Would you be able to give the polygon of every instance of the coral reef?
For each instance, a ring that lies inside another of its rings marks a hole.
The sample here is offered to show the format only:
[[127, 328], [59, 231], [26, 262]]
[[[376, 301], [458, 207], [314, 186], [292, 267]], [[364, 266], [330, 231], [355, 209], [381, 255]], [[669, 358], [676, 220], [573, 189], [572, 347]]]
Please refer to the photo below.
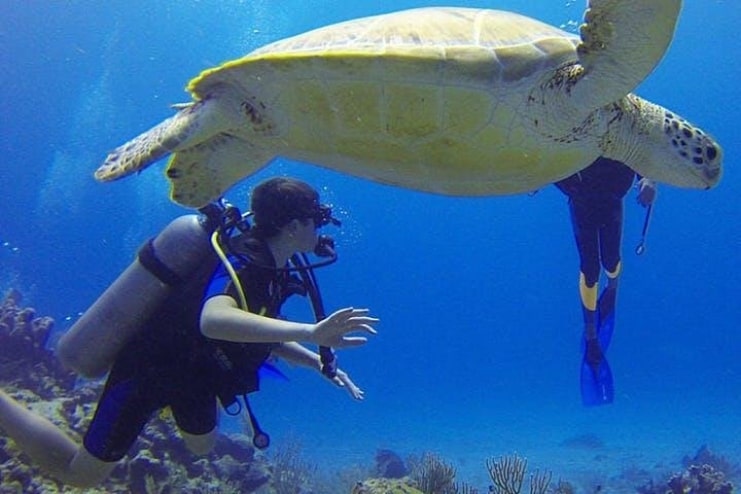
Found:
[[[519, 494], [521, 491], [527, 467], [527, 460], [516, 455], [511, 455], [502, 457], [498, 460], [493, 458], [487, 460], [486, 465], [494, 485], [490, 487], [490, 492], [497, 494]], [[543, 472], [537, 471], [530, 475], [529, 492], [532, 494], [545, 494], [548, 490], [552, 477], [552, 473], [548, 471]]]
[[[411, 457], [408, 461], [410, 466], [409, 470], [399, 456], [390, 450], [382, 449], [377, 452], [375, 473], [378, 477], [359, 482], [354, 487], [351, 492], [355, 494], [413, 494], [477, 494], [476, 490], [465, 484], [455, 485], [456, 470], [437, 455], [429, 452], [424, 453], [420, 458]], [[408, 471], [408, 475], [401, 475], [394, 477], [387, 475], [390, 471], [393, 475]]]
[[10, 289], [4, 295], [0, 309], [0, 384], [35, 390], [44, 400], [58, 396], [61, 390], [70, 390], [74, 384], [76, 377], [74, 373], [64, 369], [51, 350], [45, 348], [54, 326], [54, 320], [49, 317], [36, 317], [35, 309], [28, 307], [21, 307], [22, 295], [18, 290]]
[[711, 465], [691, 465], [684, 473], [673, 476], [667, 483], [670, 489], [667, 493], [676, 494], [731, 494], [733, 491], [733, 485], [729, 482], [725, 481], [725, 477], [723, 473], [715, 470]]
[[362, 482], [358, 482], [352, 489], [351, 494], [426, 494], [416, 488], [412, 480], [408, 478], [396, 479], [388, 479], [382, 478], [380, 479], [370, 479]]
[[[213, 450], [208, 456], [198, 457], [189, 452], [178, 435], [173, 419], [164, 413], [150, 421], [125, 461], [118, 464], [108, 480], [97, 489], [85, 490], [90, 493], [154, 493], [255, 492], [262, 488], [265, 493], [278, 492], [270, 486], [275, 469], [262, 454], [258, 454], [247, 437], [239, 434], [219, 437]], [[62, 368], [52, 352], [45, 347], [54, 323], [50, 317], [36, 317], [35, 309], [19, 307], [23, 296], [16, 290], [9, 290], [3, 299], [0, 315], [0, 385], [13, 398], [59, 426], [78, 441], [92, 416], [102, 383], [94, 380], [75, 387], [76, 375]], [[80, 492], [53, 480], [31, 464], [14, 447], [11, 441], [0, 434], [0, 493], [30, 493]], [[289, 469], [295, 465], [284, 466], [283, 470]]]
[[[377, 450], [374, 464], [322, 477], [316, 466], [301, 456], [301, 444], [296, 437], [274, 445], [267, 454], [256, 450], [247, 436], [240, 434], [219, 436], [213, 451], [207, 456], [197, 457], [186, 449], [169, 414], [165, 411], [151, 420], [124, 461], [118, 464], [109, 479], [96, 489], [87, 489], [86, 493], [178, 493], [341, 494], [475, 494], [482, 492], [501, 494], [575, 494], [574, 486], [564, 481], [553, 482], [550, 470], [527, 472], [527, 460], [516, 455], [491, 458], [485, 461], [492, 484], [482, 491], [465, 483], [456, 482], [456, 469], [432, 452], [403, 461], [399, 455], [388, 449]], [[79, 441], [90, 420], [102, 386], [100, 381], [77, 381], [75, 374], [64, 369], [46, 345], [54, 326], [53, 318], [36, 316], [34, 308], [21, 307], [22, 297], [17, 290], [8, 290], [0, 307], [0, 387], [15, 399], [53, 422]], [[664, 476], [661, 482], [650, 481], [641, 487], [632, 487], [651, 478], [651, 472], [640, 466], [624, 471], [619, 479], [610, 479], [610, 489], [601, 483], [578, 492], [613, 492], [614, 483], [622, 483], [615, 492], [636, 492], [641, 494], [731, 494], [741, 475], [740, 466], [702, 446], [695, 455], [683, 458], [684, 472]], [[24, 492], [29, 494], [78, 493], [82, 491], [65, 486], [42, 473], [17, 451], [11, 441], [0, 434], [0, 494]], [[585, 450], [602, 450], [605, 446], [599, 437], [587, 433], [566, 439], [561, 446]]]
[[710, 465], [690, 465], [684, 472], [675, 474], [668, 479], [663, 485], [657, 485], [652, 481], [645, 485], [637, 488], [638, 494], [732, 494], [734, 490], [733, 484], [725, 479], [725, 475]]
[[[213, 451], [206, 456], [198, 457], [188, 451], [178, 434], [173, 420], [168, 416], [160, 416], [151, 420], [126, 459], [118, 464], [107, 481], [99, 487], [85, 492], [125, 493], [136, 492], [146, 493], [177, 492], [187, 493], [222, 492], [225, 485], [232, 486], [234, 492], [254, 492], [271, 481], [271, 468], [266, 458], [257, 454], [247, 437], [240, 434], [218, 437]], [[91, 416], [97, 394], [91, 391], [80, 394], [76, 392], [48, 402], [30, 391], [6, 388], [9, 394], [66, 430], [71, 436], [79, 439], [79, 431], [84, 430], [84, 424]], [[36, 493], [75, 492], [50, 478], [18, 456], [18, 452], [11, 447], [7, 439], [0, 437], [0, 493], [11, 492]], [[17, 486], [17, 490], [9, 489], [10, 484]]]
[[[410, 492], [418, 492], [422, 494], [479, 494], [478, 489], [464, 482], [456, 482], [456, 470], [437, 455], [427, 452], [418, 459], [411, 457], [408, 462], [411, 466], [409, 476], [398, 479], [376, 478], [357, 483], [351, 493], [355, 494], [380, 494]], [[527, 470], [527, 460], [514, 454], [497, 459], [491, 458], [485, 462], [493, 483], [486, 492], [498, 494], [521, 494]], [[536, 471], [529, 475], [529, 494], [572, 494], [576, 491], [571, 484], [560, 480], [551, 486], [552, 475], [550, 471]], [[415, 489], [411, 491], [399, 490], [403, 489]]]
[[415, 482], [419, 489], [425, 494], [456, 494], [455, 480], [456, 470], [435, 454], [429, 453], [425, 453], [419, 460], [413, 459], [410, 460], [411, 468], [411, 477]]
[[722, 472], [726, 477], [738, 479], [741, 475], [741, 465], [734, 464], [725, 457], [715, 453], [706, 445], [702, 445], [693, 457], [685, 456], [681, 462], [685, 468], [695, 465], [708, 465], [712, 467], [717, 471]]
[[295, 438], [291, 438], [277, 449], [272, 456], [272, 466], [271, 484], [273, 494], [287, 494], [306, 493], [311, 492], [311, 484], [316, 475], [317, 470], [317, 466], [305, 460], [301, 455], [301, 444], [299, 440]]
[[409, 470], [399, 455], [388, 449], [380, 449], [376, 451], [375, 459], [376, 467], [375, 472], [378, 477], [396, 479], [405, 477], [409, 474]]

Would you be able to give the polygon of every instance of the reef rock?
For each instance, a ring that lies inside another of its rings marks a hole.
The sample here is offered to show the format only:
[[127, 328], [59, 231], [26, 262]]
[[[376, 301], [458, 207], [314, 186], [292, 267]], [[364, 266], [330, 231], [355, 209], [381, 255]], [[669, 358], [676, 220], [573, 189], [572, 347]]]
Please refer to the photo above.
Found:
[[424, 494], [414, 484], [414, 483], [409, 477], [400, 479], [388, 479], [384, 478], [370, 479], [357, 483], [352, 489], [351, 494]]
[[691, 465], [684, 473], [673, 476], [667, 484], [670, 489], [667, 493], [676, 494], [733, 494], [733, 486], [730, 482], [726, 481], [723, 473], [715, 470], [711, 465]]
[[376, 467], [376, 473], [378, 477], [396, 479], [405, 477], [409, 474], [409, 470], [400, 456], [393, 451], [388, 449], [379, 449], [376, 453], [375, 459]]
[[725, 477], [730, 477], [737, 478], [741, 477], [741, 465], [732, 462], [724, 456], [715, 453], [706, 445], [702, 445], [697, 451], [693, 457], [685, 456], [682, 461], [684, 467], [688, 468], [693, 465], [709, 465], [715, 470], [723, 473]]

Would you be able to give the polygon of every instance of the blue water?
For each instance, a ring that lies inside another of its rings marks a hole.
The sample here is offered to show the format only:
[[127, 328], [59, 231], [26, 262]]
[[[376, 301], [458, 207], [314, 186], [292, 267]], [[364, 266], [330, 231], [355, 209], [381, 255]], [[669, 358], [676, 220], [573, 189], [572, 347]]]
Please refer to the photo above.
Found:
[[[581, 406], [578, 385], [581, 321], [577, 289], [577, 259], [564, 197], [551, 186], [534, 196], [476, 199], [444, 198], [370, 183], [306, 165], [281, 160], [231, 191], [228, 198], [242, 204], [247, 189], [268, 176], [288, 173], [312, 182], [340, 212], [344, 226], [334, 231], [341, 262], [318, 272], [327, 307], [366, 306], [382, 319], [378, 335], [364, 348], [340, 353], [341, 364], [367, 393], [364, 403], [357, 403], [308, 372], [290, 368], [291, 382], [270, 382], [253, 402], [263, 426], [277, 438], [298, 433], [315, 461], [331, 467], [371, 462], [376, 448], [391, 448], [403, 455], [434, 451], [457, 465], [461, 479], [486, 486], [485, 458], [515, 452], [563, 477], [618, 475], [625, 467], [665, 465], [669, 471], [705, 442], [720, 453], [741, 461], [741, 342], [741, 287], [740, 106], [736, 100], [741, 69], [736, 32], [741, 22], [741, 8], [734, 1], [686, 1], [673, 44], [660, 66], [635, 92], [681, 114], [717, 137], [725, 149], [725, 175], [719, 187], [707, 193], [661, 186], [644, 256], [633, 255], [645, 213], [628, 197], [624, 241], [624, 274], [618, 301], [617, 327], [609, 355], [616, 384], [615, 404], [587, 410]], [[63, 2], [7, 0], [0, 4], [0, 289], [19, 288], [39, 313], [53, 316], [64, 330], [132, 260], [137, 245], [186, 210], [168, 202], [162, 163], [135, 177], [109, 184], [96, 183], [91, 175], [109, 150], [172, 114], [168, 105], [189, 100], [183, 84], [202, 69], [239, 56], [267, 42], [336, 21], [408, 7], [449, 3], [417, 0], [340, 1], [336, 0], [185, 1], [133, 0]], [[583, 3], [545, 0], [504, 0], [455, 4], [515, 10], [567, 28], [581, 19]], [[560, 447], [562, 440], [581, 433], [595, 433], [607, 443], [601, 457]], [[293, 317], [306, 317], [305, 308], [290, 306]]]

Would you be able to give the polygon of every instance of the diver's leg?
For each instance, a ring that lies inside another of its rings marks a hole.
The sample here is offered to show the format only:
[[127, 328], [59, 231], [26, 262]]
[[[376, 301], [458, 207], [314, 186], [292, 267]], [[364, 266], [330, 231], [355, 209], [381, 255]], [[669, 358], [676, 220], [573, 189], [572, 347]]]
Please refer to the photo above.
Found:
[[[213, 390], [213, 383], [201, 373], [194, 373], [187, 378], [189, 386], [175, 386], [170, 390], [171, 394], [169, 401], [173, 417], [187, 448], [196, 455], [203, 455], [208, 453], [214, 446], [217, 434], [217, 400]], [[182, 375], [187, 376], [187, 371]]]
[[208, 453], [213, 449], [216, 439], [217, 433], [217, 429], [215, 428], [205, 434], [191, 434], [182, 430], [179, 431], [188, 449], [193, 453], [197, 455], [204, 455]]
[[602, 265], [608, 277], [608, 286], [613, 284], [616, 289], [617, 281], [621, 268], [621, 254], [623, 222], [623, 201], [621, 199], [613, 201], [609, 206], [609, 212], [606, 216], [603, 224], [600, 229], [600, 252], [602, 261]]
[[588, 340], [596, 337], [596, 312], [599, 272], [600, 272], [599, 256], [598, 231], [591, 221], [591, 212], [588, 205], [570, 201], [571, 218], [580, 262], [579, 285], [579, 290], [585, 328], [585, 336]]
[[602, 360], [603, 356], [597, 336], [597, 305], [598, 283], [600, 270], [599, 251], [599, 233], [598, 228], [594, 221], [594, 208], [587, 202], [570, 201], [571, 218], [580, 260], [579, 289], [584, 325], [584, 337], [586, 348], [586, 361], [593, 369], [597, 368]]
[[621, 255], [622, 228], [623, 218], [623, 204], [622, 199], [615, 199], [605, 203], [606, 213], [599, 232], [600, 238], [601, 260], [607, 279], [607, 285], [599, 297], [597, 311], [597, 327], [598, 337], [603, 353], [608, 349], [615, 327], [615, 314], [616, 300], [619, 280], [622, 268]]
[[70, 467], [70, 475], [75, 478], [68, 481], [68, 482], [75, 485], [87, 487], [97, 485], [107, 478], [116, 465], [116, 461], [104, 461], [94, 456], [83, 447], [80, 447], [72, 461]]
[[62, 482], [81, 487], [90, 487], [102, 481], [116, 464], [104, 462], [93, 457], [83, 448], [77, 444], [59, 428], [48, 420], [21, 405], [0, 389], [0, 428], [15, 442], [19, 449], [29, 456], [37, 465]]
[[619, 278], [622, 269], [621, 254], [623, 222], [623, 202], [621, 198], [609, 206], [609, 212], [599, 232], [599, 241], [602, 266], [605, 272], [607, 280], [607, 284], [604, 294], [600, 299], [610, 303], [613, 308], [618, 286]]

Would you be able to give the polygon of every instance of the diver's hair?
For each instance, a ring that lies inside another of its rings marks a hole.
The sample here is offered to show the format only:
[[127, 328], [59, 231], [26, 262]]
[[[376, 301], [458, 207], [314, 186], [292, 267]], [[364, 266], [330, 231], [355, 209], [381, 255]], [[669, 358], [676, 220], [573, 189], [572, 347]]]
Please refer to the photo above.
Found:
[[296, 179], [283, 177], [276, 177], [265, 181], [256, 186], [252, 193], [250, 209], [254, 215], [253, 233], [257, 238], [264, 239], [270, 238], [278, 234], [281, 228], [294, 219], [305, 220], [314, 216], [319, 207], [319, 193], [305, 182]]

